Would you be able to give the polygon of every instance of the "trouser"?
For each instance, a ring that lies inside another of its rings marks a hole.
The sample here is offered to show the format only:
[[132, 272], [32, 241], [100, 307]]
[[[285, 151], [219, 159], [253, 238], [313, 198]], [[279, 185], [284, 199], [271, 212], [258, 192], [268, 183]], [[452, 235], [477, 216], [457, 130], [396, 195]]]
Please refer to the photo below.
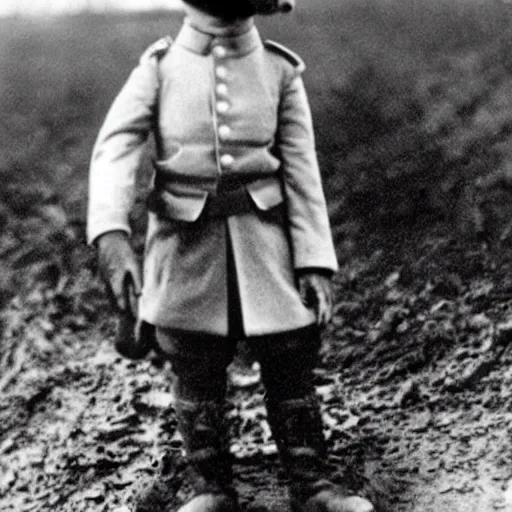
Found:
[[[226, 371], [236, 352], [236, 339], [160, 328], [157, 332], [157, 339], [171, 360], [174, 377], [174, 390], [179, 429], [183, 437], [185, 452], [195, 472], [196, 494], [219, 493], [229, 496], [234, 496], [228, 439], [223, 417], [223, 406], [226, 390]], [[310, 429], [310, 417], [319, 419], [315, 427], [316, 435], [307, 434], [307, 443], [322, 434], [319, 415], [304, 417], [304, 404], [300, 406], [298, 425], [291, 425], [297, 421], [295, 411], [283, 416], [284, 409], [278, 404], [289, 404], [295, 401], [302, 402], [313, 395], [313, 369], [316, 365], [319, 345], [318, 329], [316, 325], [292, 331], [249, 339], [248, 343], [253, 356], [260, 362], [263, 381], [267, 392], [266, 400], [270, 423], [284, 464], [290, 469], [294, 465], [288, 453], [288, 443], [296, 440], [302, 445], [303, 433], [298, 439], [295, 433], [295, 426], [300, 431]], [[293, 433], [292, 437], [288, 431], [291, 427]]]
[[[222, 401], [226, 391], [226, 371], [236, 352], [236, 338], [158, 328], [157, 337], [160, 345], [171, 361], [174, 375], [174, 392], [177, 398], [192, 401]], [[251, 337], [246, 340], [251, 356], [260, 363], [263, 382], [266, 389], [268, 399], [272, 401], [280, 401], [309, 396], [313, 391], [313, 369], [317, 366], [320, 340], [318, 329], [315, 324], [301, 329], [263, 336]]]

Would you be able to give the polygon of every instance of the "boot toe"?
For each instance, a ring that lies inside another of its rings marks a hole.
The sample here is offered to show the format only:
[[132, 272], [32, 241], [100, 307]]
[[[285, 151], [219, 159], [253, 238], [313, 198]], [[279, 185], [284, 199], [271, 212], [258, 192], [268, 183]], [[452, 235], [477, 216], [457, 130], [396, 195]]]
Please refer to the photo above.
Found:
[[[374, 508], [372, 504], [367, 500], [361, 497], [355, 496], [350, 496], [352, 497], [347, 497], [342, 500], [342, 507], [339, 511], [343, 510], [343, 512], [374, 512]], [[334, 509], [334, 512], [338, 512], [338, 509]]]
[[225, 495], [219, 494], [202, 494], [197, 496], [178, 509], [178, 512], [235, 512], [238, 510], [236, 504], [233, 499]]
[[306, 503], [305, 512], [374, 512], [374, 506], [367, 500], [358, 496], [345, 496], [331, 490], [326, 490], [317, 494]]

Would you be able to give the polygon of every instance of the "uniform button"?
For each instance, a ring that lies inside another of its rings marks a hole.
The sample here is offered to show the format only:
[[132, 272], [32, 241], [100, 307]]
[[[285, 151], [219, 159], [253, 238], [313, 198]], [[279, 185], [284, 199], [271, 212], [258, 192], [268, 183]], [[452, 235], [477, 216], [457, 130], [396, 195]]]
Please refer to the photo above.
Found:
[[221, 46], [215, 46], [212, 51], [214, 56], [218, 58], [222, 58], [226, 57], [227, 53], [227, 51], [225, 47]]
[[218, 103], [217, 101], [216, 108], [217, 112], [220, 114], [226, 113], [229, 109], [229, 103], [225, 101], [219, 101]]
[[227, 96], [228, 92], [228, 88], [226, 84], [222, 83], [216, 85], [216, 91], [217, 95], [223, 97]]
[[218, 66], [215, 71], [217, 78], [221, 79], [225, 79], [227, 76], [227, 68], [223, 66]]
[[222, 125], [218, 127], [218, 132], [221, 139], [225, 139], [230, 136], [231, 131], [230, 127], [226, 125]]
[[232, 166], [234, 162], [234, 158], [232, 155], [228, 154], [225, 154], [221, 156], [220, 161], [221, 165], [224, 167], [228, 168]]

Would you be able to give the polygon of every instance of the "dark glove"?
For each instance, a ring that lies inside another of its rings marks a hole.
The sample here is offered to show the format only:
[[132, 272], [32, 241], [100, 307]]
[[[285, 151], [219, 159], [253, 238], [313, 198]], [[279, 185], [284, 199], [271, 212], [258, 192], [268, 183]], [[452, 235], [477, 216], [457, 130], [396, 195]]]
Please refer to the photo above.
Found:
[[332, 289], [331, 278], [323, 274], [315, 272], [303, 272], [298, 275], [298, 285], [301, 298], [306, 307], [314, 309], [317, 317], [317, 325], [324, 326], [331, 320], [333, 304], [333, 293]]
[[98, 254], [98, 263], [100, 275], [106, 283], [114, 302], [121, 311], [133, 311], [133, 305], [130, 304], [130, 294], [126, 292], [128, 288], [137, 297], [141, 294], [142, 282], [140, 267], [135, 254], [130, 244], [127, 234], [121, 231], [112, 231], [101, 235], [97, 242]]

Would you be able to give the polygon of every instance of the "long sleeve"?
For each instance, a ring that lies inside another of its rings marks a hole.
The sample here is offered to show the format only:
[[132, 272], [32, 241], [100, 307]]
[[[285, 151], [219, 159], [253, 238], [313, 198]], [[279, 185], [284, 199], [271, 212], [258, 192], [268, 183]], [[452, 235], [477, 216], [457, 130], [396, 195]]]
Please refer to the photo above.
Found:
[[130, 234], [128, 218], [134, 202], [136, 173], [140, 165], [148, 136], [152, 127], [158, 92], [158, 60], [150, 55], [144, 54], [138, 65], [132, 72], [127, 81], [114, 101], [99, 132], [93, 151], [90, 166], [87, 235], [88, 242], [92, 243], [97, 237], [106, 232], [114, 230], [121, 230]]
[[287, 203], [288, 218], [295, 269], [314, 267], [336, 271], [338, 266], [331, 233], [327, 210], [316, 153], [312, 118], [306, 93], [301, 76], [297, 73], [288, 83], [283, 92], [280, 109], [278, 140], [284, 178], [284, 187]]

